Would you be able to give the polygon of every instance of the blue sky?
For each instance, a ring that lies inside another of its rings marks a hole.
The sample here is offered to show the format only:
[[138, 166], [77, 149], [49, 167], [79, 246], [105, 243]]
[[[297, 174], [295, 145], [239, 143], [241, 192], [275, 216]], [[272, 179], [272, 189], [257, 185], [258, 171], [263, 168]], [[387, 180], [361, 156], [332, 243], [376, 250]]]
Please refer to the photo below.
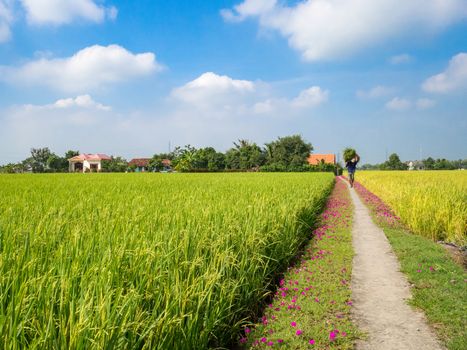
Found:
[[356, 147], [364, 163], [383, 162], [387, 153], [396, 152], [405, 160], [429, 156], [457, 159], [467, 157], [467, 0], [378, 0], [313, 0], [291, 1], [261, 0], [123, 1], [109, 0], [0, 0], [0, 164], [25, 159], [31, 147], [49, 147], [60, 155], [69, 149], [134, 157], [143, 157], [168, 150], [168, 145], [212, 146], [225, 151], [240, 137], [262, 144], [277, 137], [298, 133], [313, 144], [316, 152], [337, 153], [347, 146]]

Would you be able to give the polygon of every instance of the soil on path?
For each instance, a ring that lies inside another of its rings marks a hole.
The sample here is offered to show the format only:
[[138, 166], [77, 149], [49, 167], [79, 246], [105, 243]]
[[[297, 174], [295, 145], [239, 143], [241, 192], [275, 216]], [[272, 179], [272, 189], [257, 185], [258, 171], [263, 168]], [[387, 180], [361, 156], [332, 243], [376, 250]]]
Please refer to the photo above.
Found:
[[417, 311], [410, 307], [405, 301], [411, 297], [408, 281], [400, 271], [400, 265], [383, 231], [373, 223], [369, 211], [351, 187], [350, 192], [355, 209], [353, 230], [352, 230], [355, 255], [353, 262], [352, 282], [353, 316], [358, 326], [368, 334], [367, 339], [357, 342], [356, 349], [387, 350], [402, 350], [406, 349], [421, 350], [444, 349], [427, 325], [423, 313]]

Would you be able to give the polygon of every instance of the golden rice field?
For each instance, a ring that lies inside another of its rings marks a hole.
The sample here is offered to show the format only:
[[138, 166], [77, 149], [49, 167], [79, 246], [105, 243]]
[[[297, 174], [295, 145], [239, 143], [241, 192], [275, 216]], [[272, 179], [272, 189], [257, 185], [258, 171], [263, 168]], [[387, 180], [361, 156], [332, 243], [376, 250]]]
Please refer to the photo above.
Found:
[[356, 176], [356, 180], [358, 181], [388, 204], [401, 219], [413, 232], [435, 240], [443, 240], [462, 245], [467, 245], [467, 171], [359, 171]]
[[283, 174], [87, 174], [2, 175], [0, 182], [0, 349], [201, 349], [231, 345], [237, 338], [243, 322], [255, 313], [277, 273], [283, 271], [306, 238], [333, 185], [333, 175], [321, 173]]

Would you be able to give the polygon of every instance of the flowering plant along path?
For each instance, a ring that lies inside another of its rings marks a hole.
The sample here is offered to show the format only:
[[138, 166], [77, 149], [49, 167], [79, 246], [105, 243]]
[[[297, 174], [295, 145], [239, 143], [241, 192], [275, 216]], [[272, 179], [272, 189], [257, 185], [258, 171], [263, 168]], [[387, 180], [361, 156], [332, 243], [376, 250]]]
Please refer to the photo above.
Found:
[[443, 349], [427, 325], [424, 314], [413, 309], [405, 301], [411, 297], [409, 286], [406, 278], [400, 271], [399, 263], [383, 231], [375, 225], [366, 206], [362, 202], [355, 190], [351, 188], [350, 193], [354, 208], [354, 223], [352, 231], [352, 237], [355, 254], [352, 273], [352, 297], [354, 302], [353, 313], [354, 318], [359, 328], [368, 334], [367, 340], [358, 340], [356, 349], [376, 349], [383, 350], [396, 349], [400, 350], [409, 349]]

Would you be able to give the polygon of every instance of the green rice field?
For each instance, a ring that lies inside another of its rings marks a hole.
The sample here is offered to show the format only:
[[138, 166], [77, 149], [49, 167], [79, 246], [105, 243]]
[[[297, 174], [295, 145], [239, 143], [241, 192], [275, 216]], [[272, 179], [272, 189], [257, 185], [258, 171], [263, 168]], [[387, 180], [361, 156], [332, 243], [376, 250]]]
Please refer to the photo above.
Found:
[[257, 313], [275, 278], [286, 269], [290, 261], [309, 236], [309, 228], [314, 225], [334, 182], [333, 174], [319, 173], [242, 174], [86, 174], [0, 175], [0, 348], [9, 349], [29, 348], [34, 349], [203, 349], [229, 346], [235, 343], [243, 325]]

